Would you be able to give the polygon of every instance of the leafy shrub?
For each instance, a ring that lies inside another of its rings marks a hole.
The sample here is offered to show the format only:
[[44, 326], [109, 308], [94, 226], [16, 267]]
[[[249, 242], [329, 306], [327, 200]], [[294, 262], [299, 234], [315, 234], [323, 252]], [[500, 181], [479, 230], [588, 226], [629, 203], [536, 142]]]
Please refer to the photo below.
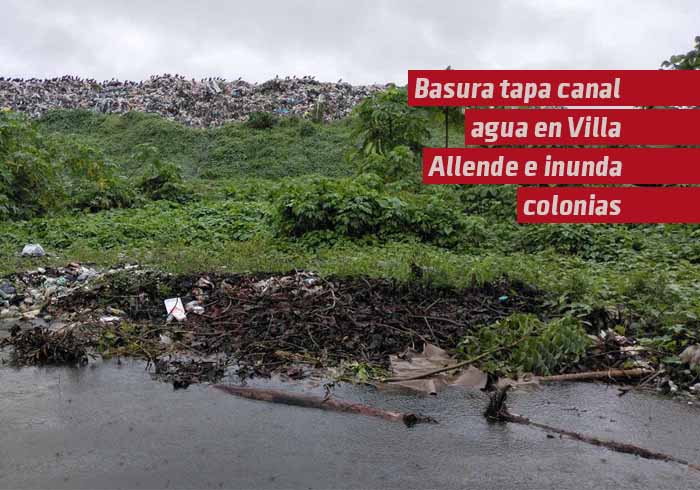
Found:
[[546, 224], [544, 225], [529, 225], [521, 228], [521, 232], [518, 239], [519, 244], [522, 249], [529, 252], [540, 251], [552, 248], [560, 253], [578, 255], [584, 258], [599, 260], [614, 260], [630, 242], [628, 235], [622, 227], [611, 228], [600, 225], [569, 224]]
[[167, 162], [162, 161], [156, 148], [150, 145], [139, 145], [134, 158], [141, 163], [145, 170], [142, 175], [139, 184], [139, 188], [149, 199], [156, 200], [166, 200], [183, 203], [192, 199], [193, 193], [191, 189], [184, 184], [181, 170], [177, 165]]
[[116, 207], [129, 207], [137, 201], [134, 189], [118, 172], [118, 168], [104, 158], [101, 152], [92, 147], [66, 137], [46, 137], [38, 132], [34, 124], [23, 116], [4, 111], [0, 115], [0, 218], [29, 218], [65, 208], [84, 209], [94, 211]]
[[246, 123], [248, 127], [255, 129], [269, 129], [275, 126], [278, 122], [278, 117], [273, 114], [268, 112], [263, 112], [257, 111], [250, 114]]
[[277, 203], [279, 234], [299, 237], [311, 232], [330, 231], [345, 237], [388, 236], [399, 237], [403, 235], [419, 237], [423, 241], [449, 246], [457, 244], [464, 236], [465, 231], [470, 230], [472, 239], [484, 237], [485, 229], [482, 223], [468, 220], [457, 211], [447, 206], [438, 199], [407, 195], [398, 196], [385, 193], [370, 174], [362, 180], [314, 178], [297, 181], [282, 187]]
[[133, 186], [124, 178], [119, 177], [110, 180], [109, 182], [103, 181], [89, 181], [84, 183], [71, 198], [70, 207], [81, 210], [87, 210], [93, 212], [110, 209], [119, 208], [128, 208], [133, 206], [140, 201]]
[[407, 146], [399, 145], [386, 154], [373, 153], [365, 156], [358, 159], [358, 171], [361, 173], [373, 173], [382, 177], [385, 182], [391, 182], [406, 179], [416, 180], [418, 176], [419, 164], [417, 157]]
[[44, 213], [56, 205], [63, 193], [58, 178], [58, 167], [54, 162], [52, 150], [26, 117], [3, 110], [0, 114], [0, 218], [17, 217], [24, 218]]
[[316, 134], [317, 130], [317, 126], [313, 123], [309, 121], [305, 120], [299, 123], [298, 129], [300, 137], [305, 138]]
[[570, 317], [565, 317], [544, 323], [534, 316], [526, 314], [514, 314], [491, 325], [482, 327], [472, 335], [467, 336], [460, 342], [459, 350], [467, 358], [502, 349], [488, 356], [482, 368], [490, 372], [513, 374], [526, 372], [538, 375], [547, 375], [565, 370], [578, 362], [585, 353], [591, 342], [580, 322]]
[[515, 219], [516, 186], [510, 185], [469, 185], [467, 186], [457, 186], [456, 190], [463, 209], [468, 214], [473, 214], [486, 216], [499, 219]]
[[268, 202], [276, 198], [280, 185], [273, 181], [255, 178], [247, 178], [243, 179], [238, 179], [233, 183], [229, 184], [224, 190], [226, 197], [232, 200], [246, 202]]
[[695, 70], [700, 69], [700, 36], [696, 36], [694, 39], [694, 48], [686, 53], [671, 56], [669, 60], [666, 60], [661, 64], [662, 68], [666, 68], [678, 70]]
[[320, 230], [332, 230], [346, 236], [360, 236], [378, 232], [382, 210], [403, 203], [384, 201], [378, 191], [348, 180], [334, 180], [323, 178], [311, 178], [284, 187], [278, 203], [278, 208], [280, 215], [280, 224], [284, 233], [294, 236], [300, 236], [308, 232]]
[[398, 146], [407, 146], [411, 151], [418, 152], [430, 135], [428, 128], [428, 120], [425, 113], [417, 108], [408, 106], [407, 90], [393, 87], [366, 98], [354, 108], [353, 115], [353, 135], [359, 142], [361, 153], [366, 155], [374, 153], [386, 154]]

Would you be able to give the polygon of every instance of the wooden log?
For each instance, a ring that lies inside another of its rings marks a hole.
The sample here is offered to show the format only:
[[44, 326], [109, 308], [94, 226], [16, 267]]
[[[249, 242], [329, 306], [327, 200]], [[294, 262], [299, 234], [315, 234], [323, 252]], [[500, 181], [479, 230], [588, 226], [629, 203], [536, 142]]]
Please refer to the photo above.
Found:
[[433, 418], [418, 414], [389, 411], [362, 404], [304, 394], [270, 389], [254, 388], [218, 384], [213, 387], [229, 394], [255, 400], [311, 408], [348, 413], [352, 413], [381, 418], [385, 420], [403, 422], [406, 426], [410, 427], [418, 423], [437, 423]]
[[608, 449], [617, 452], [635, 455], [646, 459], [657, 460], [676, 463], [686, 466], [696, 471], [700, 471], [700, 465], [692, 464], [687, 460], [663, 453], [662, 453], [631, 444], [618, 442], [585, 435], [577, 432], [565, 430], [530, 420], [529, 418], [506, 412], [501, 414], [501, 420], [535, 427], [543, 430], [552, 433], [575, 440]]
[[700, 465], [693, 464], [684, 459], [631, 444], [597, 438], [572, 431], [566, 430], [531, 420], [527, 417], [510, 413], [506, 405], [507, 393], [511, 386], [509, 385], [491, 394], [489, 404], [484, 414], [488, 420], [521, 424], [537, 428], [547, 432], [557, 434], [561, 437], [567, 437], [574, 440], [601, 447], [617, 452], [635, 455], [647, 459], [678, 463], [696, 471], [700, 471]]
[[644, 376], [653, 373], [653, 370], [642, 368], [633, 368], [631, 369], [611, 369], [603, 371], [594, 371], [537, 377], [535, 379], [540, 382], [574, 381], [587, 380], [626, 378], [632, 378]]

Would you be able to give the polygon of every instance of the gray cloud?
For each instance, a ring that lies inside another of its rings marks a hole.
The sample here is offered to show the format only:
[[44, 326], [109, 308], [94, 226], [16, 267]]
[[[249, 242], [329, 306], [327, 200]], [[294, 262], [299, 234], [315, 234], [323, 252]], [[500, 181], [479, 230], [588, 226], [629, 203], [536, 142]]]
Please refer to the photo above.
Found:
[[177, 73], [196, 78], [214, 76], [261, 81], [275, 76], [315, 74], [318, 79], [331, 81], [341, 78], [355, 83], [404, 82], [408, 68], [442, 68], [449, 63], [455, 68], [575, 68], [586, 69], [655, 68], [671, 54], [688, 50], [699, 30], [700, 4], [697, 0], [543, 0], [380, 1], [204, 0], [121, 0], [0, 0], [4, 28], [0, 33], [0, 76], [45, 77], [72, 74], [100, 79], [142, 79], [157, 73]]

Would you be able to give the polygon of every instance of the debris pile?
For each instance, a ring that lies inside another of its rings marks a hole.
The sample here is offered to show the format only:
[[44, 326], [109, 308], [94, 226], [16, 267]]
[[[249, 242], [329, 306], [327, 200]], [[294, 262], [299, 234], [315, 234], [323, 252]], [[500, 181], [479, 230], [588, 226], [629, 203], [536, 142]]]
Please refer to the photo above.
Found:
[[125, 113], [131, 111], [155, 113], [190, 126], [201, 127], [219, 126], [228, 122], [246, 120], [251, 113], [258, 111], [320, 119], [327, 121], [340, 119], [347, 116], [355, 105], [369, 95], [383, 89], [385, 85], [353, 86], [346, 82], [328, 83], [320, 82], [309, 76], [276, 78], [260, 84], [241, 80], [229, 81], [221, 78], [187, 79], [183, 76], [166, 74], [151, 77], [147, 80], [138, 82], [113, 80], [101, 82], [71, 76], [49, 79], [18, 79], [0, 78], [0, 109], [7, 108], [38, 117], [53, 109], [87, 109], [102, 113]]
[[224, 361], [218, 360], [180, 359], [168, 359], [162, 358], [155, 361], [155, 378], [173, 384], [174, 389], [185, 389], [191, 384], [206, 382], [211, 383], [217, 382], [224, 376], [226, 364]]
[[645, 347], [639, 345], [635, 339], [621, 335], [610, 329], [605, 330], [601, 330], [598, 336], [593, 336], [594, 346], [591, 351], [590, 356], [596, 359], [596, 367], [609, 369], [630, 368], [634, 368], [651, 369], [651, 364], [644, 358], [647, 353]]
[[58, 302], [63, 298], [72, 296], [79, 290], [88, 286], [91, 281], [100, 275], [97, 270], [77, 263], [72, 263], [65, 267], [45, 269], [40, 267], [34, 270], [16, 274], [5, 279], [0, 279], [0, 319], [16, 319], [27, 320], [42, 319], [48, 322], [54, 319], [47, 309]]
[[227, 352], [237, 359], [242, 374], [267, 375], [295, 359], [319, 366], [338, 366], [344, 361], [357, 361], [389, 368], [389, 355], [405, 351], [408, 347], [421, 348], [428, 342], [447, 348], [454, 348], [468, 331], [480, 324], [488, 324], [515, 311], [532, 311], [538, 307], [539, 298], [525, 291], [507, 305], [497, 300], [504, 290], [515, 291], [515, 285], [503, 284], [493, 289], [477, 289], [459, 294], [452, 291], [426, 290], [418, 287], [400, 286], [390, 281], [373, 279], [325, 280], [306, 271], [258, 279], [248, 276], [236, 276], [223, 279], [216, 288], [194, 288], [200, 293], [205, 293], [206, 311], [202, 316], [187, 316], [196, 349], [204, 353]]
[[[319, 369], [336, 368], [340, 378], [352, 371], [358, 380], [370, 378], [433, 394], [452, 384], [481, 389], [496, 382], [477, 369], [479, 362], [501, 349], [509, 350], [517, 344], [507, 344], [464, 361], [450, 357], [467, 334], [517, 313], [543, 314], [545, 299], [541, 292], [508, 280], [462, 290], [430, 288], [416, 283], [406, 284], [384, 279], [362, 278], [323, 278], [311, 272], [297, 271], [282, 275], [174, 275], [129, 265], [101, 271], [75, 262], [65, 267], [38, 269], [0, 279], [0, 336], [12, 328], [15, 334], [3, 344], [16, 347], [18, 363], [77, 362], [60, 348], [72, 343], [106, 357], [136, 356], [146, 359], [156, 367], [156, 376], [180, 388], [196, 382], [216, 382], [228, 366], [241, 378], [279, 374], [295, 380], [313, 375]], [[610, 330], [602, 330], [580, 364], [573, 371], [552, 376], [524, 378], [515, 384], [576, 379], [641, 379], [640, 386], [654, 384], [662, 390], [679, 391], [671, 380], [678, 378], [635, 340]], [[679, 358], [692, 369], [700, 355], [699, 346], [690, 346]], [[696, 390], [697, 379], [679, 380]], [[174, 316], [173, 304], [180, 309]], [[507, 293], [508, 301], [500, 299]]]
[[[324, 279], [312, 273], [299, 271], [285, 275], [176, 276], [127, 266], [101, 272], [77, 263], [64, 268], [32, 271], [10, 277], [0, 288], [11, 293], [7, 313], [16, 319], [58, 322], [75, 327], [97, 348], [115, 355], [139, 355], [153, 362], [175, 353], [195, 354], [201, 358], [215, 354], [222, 354], [237, 361], [239, 376], [268, 375], [302, 365], [314, 367], [335, 367], [347, 362], [357, 362], [385, 368], [390, 366], [389, 356], [410, 348], [421, 349], [427, 343], [453, 350], [466, 333], [480, 324], [488, 324], [517, 311], [533, 312], [542, 306], [539, 293], [514, 284], [504, 283], [460, 292], [431, 289], [376, 279]], [[168, 299], [184, 306], [186, 314], [181, 321], [167, 322], [169, 311], [163, 303]], [[498, 301], [506, 290], [514, 298], [508, 302]]]
[[36, 365], [59, 364], [80, 365], [88, 362], [85, 341], [74, 334], [73, 330], [67, 329], [53, 331], [39, 327], [28, 330], [15, 329], [10, 337], [0, 340], [0, 348], [10, 345], [14, 348], [13, 355], [13, 363], [20, 365]]

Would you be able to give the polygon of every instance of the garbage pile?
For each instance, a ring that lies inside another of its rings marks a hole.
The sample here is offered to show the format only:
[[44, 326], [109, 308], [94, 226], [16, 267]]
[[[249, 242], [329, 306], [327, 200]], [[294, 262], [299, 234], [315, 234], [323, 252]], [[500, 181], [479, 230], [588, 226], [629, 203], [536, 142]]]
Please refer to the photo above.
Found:
[[249, 114], [258, 111], [275, 113], [284, 116], [292, 115], [329, 121], [346, 117], [355, 105], [367, 96], [384, 89], [386, 85], [354, 86], [342, 81], [334, 83], [320, 82], [309, 76], [277, 78], [258, 84], [240, 80], [228, 81], [221, 78], [187, 79], [183, 76], [166, 74], [151, 77], [147, 80], [138, 82], [113, 80], [103, 82], [71, 76], [49, 79], [13, 79], [0, 77], [0, 109], [8, 108], [37, 118], [52, 109], [87, 109], [102, 113], [125, 113], [131, 111], [155, 113], [190, 126], [201, 127], [215, 127], [228, 122], [246, 120]]
[[82, 365], [88, 363], [88, 356], [86, 348], [86, 342], [69, 329], [55, 331], [37, 327], [32, 329], [24, 330], [17, 328], [13, 330], [10, 337], [5, 339], [0, 339], [0, 348], [10, 344], [13, 348], [14, 363], [18, 365], [46, 365], [57, 364]]
[[306, 370], [296, 368], [301, 364], [314, 368], [338, 366], [344, 362], [362, 362], [389, 367], [389, 356], [410, 347], [421, 348], [426, 341], [453, 349], [469, 329], [483, 323], [490, 323], [515, 311], [531, 310], [538, 307], [540, 299], [526, 294], [506, 304], [497, 300], [504, 290], [513, 290], [512, 285], [503, 284], [496, 290], [476, 290], [466, 297], [398, 285], [389, 280], [369, 279], [347, 279], [330, 281], [310, 272], [298, 271], [284, 275], [209, 275], [179, 276], [128, 266], [107, 270], [97, 270], [82, 264], [74, 263], [62, 268], [41, 268], [0, 280], [0, 290], [4, 296], [0, 326], [4, 320], [23, 322], [25, 327], [41, 324], [50, 329], [63, 328], [74, 329], [102, 354], [114, 356], [141, 356], [154, 363], [165, 356], [192, 354], [202, 357], [221, 355], [236, 362], [239, 376], [267, 375], [282, 370], [292, 378], [303, 377]]
[[[279, 374], [282, 378], [302, 379], [333, 367], [342, 379], [349, 373], [357, 379], [383, 377], [391, 369], [396, 376], [384, 380], [432, 394], [448, 383], [481, 388], [488, 381], [483, 373], [475, 369], [453, 370], [459, 362], [449, 356], [466, 335], [515, 313], [542, 313], [545, 299], [541, 292], [506, 279], [459, 292], [373, 278], [325, 278], [309, 271], [294, 271], [287, 274], [219, 274], [175, 275], [127, 264], [107, 270], [72, 262], [65, 267], [36, 269], [0, 278], [0, 350], [13, 346], [17, 364], [84, 363], [88, 356], [144, 358], [155, 370], [154, 376], [181, 389], [193, 383], [218, 381], [227, 372], [242, 378]], [[643, 377], [639, 384], [674, 393], [686, 385], [693, 393], [700, 393], [695, 370], [700, 363], [700, 345], [690, 345], [680, 355], [678, 367], [662, 366], [640, 342], [610, 329], [595, 335], [587, 356], [573, 372], [537, 378], [551, 381], [573, 379], [614, 379], [618, 372], [634, 371]]]
[[54, 304], [62, 298], [73, 294], [78, 290], [86, 286], [90, 280], [96, 278], [99, 274], [97, 270], [77, 263], [72, 263], [65, 267], [53, 269], [39, 268], [14, 275], [9, 278], [0, 279], [0, 319], [6, 319], [33, 320], [38, 318], [48, 322], [54, 320], [53, 316], [47, 313], [47, 307]]

